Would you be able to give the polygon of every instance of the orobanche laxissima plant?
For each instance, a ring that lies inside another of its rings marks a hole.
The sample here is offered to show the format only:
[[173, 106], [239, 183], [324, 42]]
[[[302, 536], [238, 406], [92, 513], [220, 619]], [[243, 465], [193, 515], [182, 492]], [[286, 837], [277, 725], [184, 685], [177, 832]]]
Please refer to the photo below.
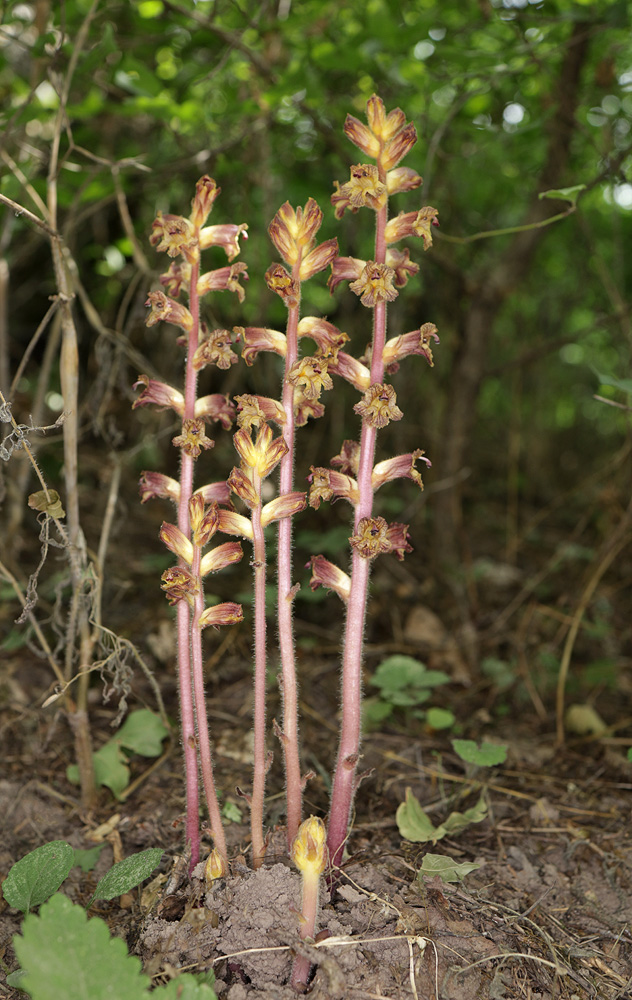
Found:
[[[242, 621], [242, 608], [233, 601], [205, 608], [203, 579], [234, 562], [242, 555], [240, 543], [234, 540], [206, 549], [217, 533], [244, 538], [252, 547], [254, 583], [254, 772], [250, 801], [253, 862], [256, 868], [265, 857], [264, 790], [268, 762], [265, 710], [266, 638], [265, 595], [266, 569], [265, 528], [278, 521], [277, 611], [283, 702], [282, 724], [275, 727], [285, 758], [288, 845], [294, 858], [310, 857], [325, 826], [302, 821], [302, 791], [292, 608], [298, 585], [292, 578], [292, 519], [307, 503], [318, 509], [322, 501], [344, 498], [352, 505], [351, 564], [349, 573], [318, 554], [311, 556], [311, 589], [321, 585], [336, 592], [346, 606], [342, 669], [342, 722], [327, 831], [327, 867], [320, 858], [315, 868], [334, 870], [341, 865], [358, 775], [361, 729], [362, 650], [370, 572], [374, 558], [388, 552], [401, 559], [411, 550], [407, 525], [388, 522], [374, 510], [375, 493], [384, 483], [407, 477], [423, 488], [418, 463], [430, 464], [421, 449], [375, 462], [378, 430], [403, 417], [390, 378], [408, 355], [421, 355], [432, 365], [432, 343], [439, 340], [433, 323], [387, 340], [387, 306], [420, 268], [398, 244], [407, 237], [421, 237], [424, 250], [430, 248], [438, 211], [428, 206], [388, 218], [389, 196], [418, 189], [423, 179], [412, 169], [398, 165], [416, 143], [416, 131], [398, 108], [386, 114], [382, 100], [374, 95], [367, 103], [367, 125], [348, 115], [343, 131], [371, 162], [353, 165], [348, 182], [336, 185], [332, 198], [336, 219], [365, 207], [376, 214], [375, 245], [372, 261], [340, 255], [336, 239], [315, 242], [324, 214], [311, 197], [302, 209], [284, 203], [269, 226], [269, 235], [284, 263], [274, 262], [264, 276], [269, 289], [279, 295], [287, 308], [286, 332], [256, 327], [209, 331], [200, 317], [200, 300], [212, 291], [233, 290], [242, 301], [246, 264], [234, 262], [246, 224], [207, 225], [207, 217], [220, 190], [209, 176], [199, 180], [189, 217], [158, 214], [150, 242], [174, 259], [160, 281], [164, 290], [149, 292], [149, 326], [163, 320], [179, 327], [186, 358], [183, 391], [140, 375], [138, 382], [144, 389], [134, 405], [170, 406], [182, 420], [182, 431], [172, 440], [181, 453], [180, 482], [153, 471], [142, 474], [141, 498], [166, 497], [177, 505], [177, 525], [164, 523], [160, 536], [179, 561], [162, 577], [162, 586], [177, 612], [178, 660], [187, 794], [186, 836], [194, 864], [199, 856], [198, 767], [202, 776], [214, 846], [206, 868], [210, 877], [225, 874], [228, 857], [216, 793], [204, 699], [201, 629]], [[329, 465], [299, 472], [309, 483], [308, 495], [294, 488], [295, 437], [309, 421], [323, 415], [322, 392], [333, 388], [335, 375], [348, 381], [361, 395], [353, 410], [361, 422], [359, 440], [345, 440]], [[323, 318], [300, 317], [301, 284], [331, 266], [330, 291], [345, 281], [368, 310], [373, 330], [369, 345], [360, 338], [360, 358], [345, 351], [350, 337]], [[232, 401], [220, 394], [197, 398], [197, 375], [207, 364], [227, 369], [238, 360], [232, 347], [241, 341], [243, 359], [250, 366], [260, 351], [274, 352], [285, 361], [280, 399], [244, 394]], [[214, 444], [206, 434], [207, 421], [219, 421], [226, 429], [237, 423], [234, 442], [239, 461], [225, 479], [193, 488], [197, 459]], [[224, 247], [229, 265], [206, 273], [201, 270], [201, 252], [212, 246]], [[279, 481], [274, 498], [263, 503], [262, 482], [279, 466]], [[304, 337], [315, 345], [311, 354], [300, 350]], [[313, 885], [307, 893], [313, 910]]]

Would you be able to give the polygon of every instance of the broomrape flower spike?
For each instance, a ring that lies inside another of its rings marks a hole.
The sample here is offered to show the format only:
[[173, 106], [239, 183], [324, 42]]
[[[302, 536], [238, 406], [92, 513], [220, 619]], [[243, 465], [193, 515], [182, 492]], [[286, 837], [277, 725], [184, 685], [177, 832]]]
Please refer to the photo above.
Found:
[[[200, 847], [198, 772], [201, 776], [214, 842], [212, 872], [226, 871], [227, 850], [215, 785], [205, 704], [201, 629], [240, 622], [243, 617], [241, 606], [231, 602], [204, 608], [203, 577], [235, 562], [243, 556], [238, 542], [229, 542], [201, 554], [222, 524], [218, 504], [230, 502], [227, 483], [212, 483], [193, 491], [195, 462], [215, 444], [206, 433], [205, 420], [215, 420], [229, 429], [236, 413], [232, 403], [219, 394], [197, 398], [197, 373], [209, 364], [226, 370], [238, 359], [231, 348], [233, 338], [227, 330], [209, 331], [200, 319], [200, 297], [212, 291], [233, 291], [242, 301], [244, 293], [239, 280], [248, 276], [245, 263], [230, 263], [239, 254], [239, 236], [246, 237], [246, 224], [204, 225], [221, 189], [206, 175], [198, 181], [189, 217], [159, 213], [153, 224], [149, 243], [173, 260], [159, 281], [166, 291], [151, 290], [146, 303], [150, 308], [147, 326], [167, 321], [185, 333], [177, 342], [187, 349], [183, 391], [141, 375], [135, 385], [145, 387], [133, 406], [170, 407], [182, 420], [181, 432], [172, 439], [181, 454], [179, 483], [159, 473], [143, 472], [140, 485], [142, 502], [155, 497], [173, 500], [177, 508], [177, 526], [164, 521], [159, 536], [179, 562], [162, 574], [161, 585], [170, 604], [176, 608], [178, 672], [187, 797], [186, 839], [191, 851], [191, 868], [199, 861]], [[201, 252], [212, 245], [224, 249], [230, 265], [201, 274]], [[177, 300], [184, 292], [187, 306]]]
[[347, 137], [375, 164], [354, 164], [348, 182], [336, 185], [331, 200], [338, 220], [347, 210], [354, 213], [367, 208], [376, 214], [374, 259], [366, 261], [342, 256], [333, 260], [329, 285], [331, 292], [346, 281], [364, 306], [372, 310], [372, 340], [365, 358], [359, 361], [340, 349], [328, 367], [329, 375], [339, 374], [363, 394], [353, 411], [362, 419], [360, 442], [346, 442], [331, 463], [340, 472], [313, 469], [309, 503], [317, 508], [323, 500], [345, 497], [354, 507], [354, 523], [351, 538], [351, 572], [349, 576], [320, 556], [312, 557], [312, 588], [322, 585], [336, 591], [347, 605], [342, 668], [342, 719], [338, 757], [334, 774], [327, 840], [333, 881], [341, 863], [357, 781], [356, 773], [359, 756], [363, 634], [371, 563], [378, 555], [390, 553], [401, 559], [411, 550], [407, 524], [390, 524], [373, 512], [374, 491], [397, 477], [411, 478], [423, 488], [416, 461], [422, 459], [429, 464], [420, 450], [375, 464], [377, 430], [403, 418], [394, 387], [385, 381], [385, 373], [396, 374], [401, 360], [411, 354], [423, 354], [432, 365], [431, 339], [436, 339], [436, 329], [430, 323], [411, 334], [385, 342], [387, 306], [418, 271], [418, 264], [410, 259], [409, 250], [391, 246], [406, 237], [420, 237], [426, 250], [432, 245], [431, 228], [438, 224], [436, 208], [426, 207], [388, 220], [388, 196], [418, 188], [423, 180], [413, 169], [397, 166], [416, 144], [416, 130], [399, 108], [387, 113], [382, 100], [374, 94], [366, 105], [367, 125], [350, 115], [343, 126]]
[[[414, 169], [399, 164], [416, 143], [416, 130], [399, 108], [388, 112], [376, 94], [366, 104], [366, 124], [348, 115], [343, 131], [369, 161], [353, 164], [347, 182], [336, 182], [331, 200], [336, 218], [365, 209], [376, 214], [375, 242], [371, 260], [341, 256], [335, 239], [316, 242], [324, 214], [311, 197], [302, 208], [283, 203], [269, 226], [269, 236], [280, 259], [268, 267], [264, 281], [288, 308], [285, 332], [259, 327], [209, 330], [200, 320], [200, 297], [215, 291], [230, 291], [243, 300], [247, 266], [237, 260], [246, 224], [206, 224], [220, 191], [209, 176], [199, 180], [189, 217], [159, 214], [152, 227], [151, 244], [171, 259], [158, 289], [148, 293], [148, 326], [167, 321], [181, 330], [177, 342], [187, 350], [183, 389], [140, 375], [136, 384], [141, 390], [134, 407], [153, 405], [171, 409], [183, 422], [172, 443], [180, 449], [180, 480], [144, 471], [140, 485], [142, 503], [154, 497], [171, 500], [177, 508], [177, 524], [164, 521], [159, 535], [178, 562], [164, 573], [160, 583], [177, 616], [178, 664], [187, 793], [186, 835], [194, 865], [199, 858], [198, 768], [202, 778], [214, 844], [205, 869], [209, 882], [226, 874], [228, 858], [215, 787], [204, 701], [201, 630], [242, 621], [242, 606], [230, 601], [205, 608], [203, 580], [242, 558], [239, 540], [213, 545], [216, 533], [247, 539], [253, 546], [254, 598], [254, 767], [250, 803], [253, 864], [261, 865], [266, 847], [263, 825], [265, 780], [270, 761], [265, 742], [266, 634], [265, 601], [266, 560], [264, 528], [278, 521], [277, 615], [282, 674], [283, 719], [274, 726], [284, 752], [288, 846], [303, 879], [302, 938], [314, 935], [320, 877], [327, 869], [332, 883], [342, 859], [358, 777], [363, 639], [371, 565], [380, 554], [402, 558], [412, 551], [407, 524], [389, 523], [373, 509], [375, 491], [398, 478], [410, 479], [423, 489], [419, 464], [431, 465], [421, 448], [375, 462], [378, 430], [404, 417], [389, 379], [408, 356], [420, 355], [433, 367], [433, 346], [440, 341], [432, 322], [386, 341], [387, 307], [420, 269], [407, 247], [396, 246], [403, 239], [421, 239], [423, 250], [430, 249], [438, 211], [429, 205], [388, 218], [390, 197], [418, 189], [423, 180]], [[323, 414], [322, 393], [331, 389], [338, 375], [360, 394], [353, 410], [360, 423], [359, 440], [345, 440], [327, 468], [311, 466], [309, 504], [317, 509], [326, 501], [346, 500], [353, 510], [348, 573], [321, 555], [311, 556], [311, 589], [322, 586], [337, 593], [345, 608], [340, 742], [333, 780], [328, 829], [315, 816], [302, 823], [302, 790], [298, 738], [298, 699], [291, 609], [299, 584], [293, 580], [291, 518], [306, 506], [306, 493], [294, 489], [293, 474], [296, 429]], [[349, 335], [324, 318], [300, 317], [302, 283], [330, 266], [329, 291], [347, 285], [370, 312], [371, 342], [360, 358], [348, 351]], [[211, 364], [225, 372], [238, 360], [233, 346], [240, 341], [247, 366], [264, 350], [284, 359], [281, 399], [243, 393], [232, 402], [220, 394], [197, 397], [197, 373]], [[211, 420], [229, 429], [236, 419], [233, 441], [239, 460], [226, 479], [194, 488], [195, 463], [214, 446], [206, 427]], [[201, 254], [210, 246], [224, 250], [228, 265], [202, 273]], [[291, 977], [296, 988], [306, 986], [310, 963], [298, 958]], [[279, 466], [278, 493], [262, 503], [262, 483]], [[299, 339], [308, 337], [316, 347], [299, 355]], [[231, 493], [246, 512], [232, 509]]]

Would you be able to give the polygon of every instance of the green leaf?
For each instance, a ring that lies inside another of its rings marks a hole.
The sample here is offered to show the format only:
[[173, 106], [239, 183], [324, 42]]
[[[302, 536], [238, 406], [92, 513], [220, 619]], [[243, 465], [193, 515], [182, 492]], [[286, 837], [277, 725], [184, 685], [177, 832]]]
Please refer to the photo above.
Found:
[[605, 375], [599, 372], [595, 372], [600, 382], [600, 384], [612, 386], [618, 388], [627, 393], [632, 393], [632, 379], [618, 379], [611, 376]]
[[430, 707], [426, 713], [426, 720], [429, 727], [434, 730], [440, 730], [450, 728], [456, 721], [453, 713], [449, 710], [435, 707]]
[[627, 751], [627, 759], [628, 761], [632, 761], [632, 747], [629, 747]]
[[487, 806], [482, 796], [475, 805], [463, 813], [457, 812], [452, 812], [444, 822], [442, 826], [446, 834], [451, 834], [456, 835], [471, 824], [481, 822], [486, 818], [487, 812]]
[[396, 812], [396, 820], [401, 836], [412, 842], [421, 843], [441, 839], [436, 836], [438, 832], [422, 808], [419, 802], [413, 794], [410, 786], [406, 790], [406, 801], [400, 804]]
[[162, 751], [162, 742], [169, 734], [161, 719], [148, 709], [141, 709], [130, 713], [114, 738], [124, 747], [140, 755], [148, 757], [158, 757]]
[[195, 976], [188, 974], [184, 974], [172, 980], [167, 984], [156, 989], [151, 993], [151, 997], [158, 997], [162, 1000], [217, 1000], [215, 992], [211, 985], [198, 982]]
[[[118, 740], [114, 738], [106, 743], [97, 751], [93, 755], [96, 782], [98, 786], [107, 786], [117, 798], [129, 784], [130, 774], [125, 757]], [[67, 779], [75, 784], [79, 784], [79, 773], [77, 765], [71, 765], [66, 769]]]
[[452, 745], [457, 755], [466, 762], [480, 766], [484, 766], [491, 767], [502, 763], [506, 760], [507, 752], [507, 745], [501, 744], [497, 745], [488, 743], [484, 741], [479, 748], [475, 742], [471, 740], [467, 740], [453, 739]]
[[436, 842], [449, 834], [456, 835], [473, 823], [478, 823], [485, 819], [487, 814], [487, 807], [482, 797], [478, 801], [476, 805], [462, 813], [453, 811], [443, 823], [435, 827], [413, 794], [410, 788], [406, 788], [406, 801], [399, 806], [396, 813], [396, 820], [401, 835], [407, 840], [417, 843]]
[[82, 871], [86, 873], [92, 870], [97, 863], [101, 852], [105, 845], [105, 842], [88, 849], [74, 849], [74, 856], [73, 867], [80, 867]]
[[18, 969], [6, 976], [6, 984], [15, 989], [23, 989], [23, 982], [26, 972], [24, 969]]
[[586, 189], [586, 184], [580, 184], [574, 186], [556, 189], [552, 189], [544, 192], [540, 192], [539, 199], [553, 199], [566, 201], [575, 206], [580, 193]]
[[142, 974], [140, 959], [129, 955], [125, 944], [121, 939], [111, 937], [104, 921], [98, 918], [88, 919], [84, 909], [61, 894], [56, 894], [41, 908], [39, 916], [31, 915], [25, 919], [21, 936], [16, 934], [13, 940], [15, 950], [21, 965], [26, 971], [22, 986], [34, 1000], [114, 1000], [149, 1000], [149, 978]]
[[28, 913], [31, 908], [41, 904], [57, 891], [69, 873], [74, 863], [74, 850], [67, 842], [60, 840], [45, 844], [26, 855], [11, 868], [3, 884], [2, 890], [5, 899], [11, 906]]
[[127, 892], [138, 885], [148, 877], [159, 864], [163, 853], [160, 848], [152, 848], [133, 855], [115, 864], [98, 883], [94, 894], [90, 902], [92, 904], [96, 899], [108, 900]]
[[426, 854], [417, 876], [420, 880], [423, 876], [433, 877], [437, 875], [446, 883], [453, 883], [462, 881], [467, 874], [480, 868], [479, 864], [466, 862], [458, 863], [447, 856], [432, 854]]

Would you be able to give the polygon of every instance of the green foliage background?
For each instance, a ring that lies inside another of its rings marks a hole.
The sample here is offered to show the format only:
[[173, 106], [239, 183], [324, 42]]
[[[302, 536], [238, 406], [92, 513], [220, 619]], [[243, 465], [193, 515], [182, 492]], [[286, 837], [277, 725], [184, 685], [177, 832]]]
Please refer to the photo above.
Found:
[[[261, 0], [93, 0], [3, 2], [0, 38], [1, 193], [37, 212], [37, 195], [43, 198], [59, 97], [74, 61], [58, 186], [63, 231], [101, 325], [97, 329], [79, 302], [86, 424], [110, 450], [130, 441], [128, 407], [139, 355], [164, 376], [179, 362], [171, 331], [145, 330], [143, 303], [149, 286], [162, 267], [146, 240], [156, 209], [186, 212], [196, 178], [208, 171], [224, 189], [211, 221], [248, 221], [251, 235], [242, 255], [251, 269], [246, 304], [217, 296], [208, 319], [216, 325], [282, 325], [283, 307], [266, 289], [262, 275], [273, 258], [265, 227], [285, 199], [297, 206], [313, 195], [325, 210], [322, 239], [337, 235], [343, 255], [369, 256], [373, 229], [367, 212], [335, 222], [329, 203], [334, 177], [343, 182], [359, 154], [340, 131], [347, 112], [362, 116], [367, 97], [378, 91], [388, 107], [401, 106], [417, 128], [420, 142], [406, 162], [426, 178], [421, 194], [399, 196], [394, 211], [433, 203], [440, 211], [441, 229], [419, 272], [391, 311], [391, 335], [433, 320], [442, 335], [433, 373], [416, 358], [398, 374], [398, 394], [407, 418], [383, 435], [385, 452], [424, 446], [440, 475], [451, 398], [460, 391], [457, 368], [465, 321], [487, 276], [493, 276], [513, 237], [480, 235], [524, 224], [538, 187], [561, 94], [564, 57], [579, 25], [586, 41], [563, 185], [586, 184], [575, 213], [548, 228], [495, 316], [476, 383], [474, 418], [466, 457], [471, 474], [462, 488], [471, 527], [482, 505], [504, 513], [509, 495], [535, 507], [580, 482], [622, 447], [630, 431], [627, 412], [594, 400], [602, 375], [624, 380], [630, 372], [631, 162], [632, 50], [628, 2], [483, 0], [437, 4], [428, 0]], [[44, 234], [2, 206], [0, 246], [10, 269], [11, 334], [5, 368], [14, 371], [55, 287]], [[305, 286], [304, 312], [324, 313], [363, 343], [366, 314], [341, 288], [332, 301], [322, 280]], [[328, 404], [330, 422], [318, 430], [321, 463], [337, 451], [347, 412], [340, 389]], [[270, 393], [277, 377], [274, 359], [265, 359], [245, 374], [251, 390]], [[37, 376], [38, 350], [18, 385], [17, 409], [28, 412]], [[124, 199], [145, 258], [143, 263], [120, 219]], [[244, 368], [213, 389], [243, 390]], [[627, 396], [614, 385], [601, 385], [601, 394], [625, 404]], [[440, 490], [429, 502], [430, 517], [443, 500]], [[549, 215], [569, 206], [551, 200]], [[54, 393], [47, 419], [57, 415]], [[95, 377], [107, 369], [107, 386]]]

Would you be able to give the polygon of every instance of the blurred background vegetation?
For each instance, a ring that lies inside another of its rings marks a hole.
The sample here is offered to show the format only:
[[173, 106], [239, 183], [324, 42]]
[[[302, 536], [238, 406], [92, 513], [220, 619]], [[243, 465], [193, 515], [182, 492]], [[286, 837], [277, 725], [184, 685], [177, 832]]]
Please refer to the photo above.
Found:
[[[314, 196], [326, 213], [320, 238], [338, 237], [342, 255], [371, 256], [373, 218], [365, 211], [336, 222], [329, 201], [335, 178], [343, 182], [360, 155], [341, 133], [347, 112], [362, 118], [367, 98], [375, 92], [415, 123], [420, 140], [406, 162], [425, 177], [422, 190], [394, 198], [392, 212], [435, 205], [442, 225], [428, 254], [411, 240], [411, 255], [422, 268], [389, 311], [390, 336], [434, 321], [441, 337], [432, 371], [421, 358], [409, 358], [393, 378], [405, 419], [381, 433], [381, 457], [421, 446], [433, 461], [421, 498], [414, 488], [384, 490], [383, 513], [410, 522], [415, 553], [393, 574], [428, 595], [431, 579], [441, 579], [462, 621], [478, 613], [478, 583], [493, 566], [533, 574], [555, 564], [564, 591], [599, 552], [625, 515], [630, 493], [630, 282], [632, 266], [632, 42], [629, 3], [556, 0], [242, 0], [4, 0], [0, 4], [0, 194], [41, 217], [60, 106], [65, 102], [57, 174], [60, 230], [72, 259], [73, 311], [80, 337], [80, 499], [89, 546], [96, 546], [112, 469], [123, 469], [118, 535], [127, 538], [123, 561], [116, 560], [110, 587], [124, 587], [125, 561], [148, 556], [164, 512], [136, 506], [135, 485], [140, 469], [175, 470], [171, 416], [130, 409], [139, 372], [178, 382], [182, 368], [173, 328], [144, 327], [146, 293], [166, 266], [146, 241], [157, 209], [187, 214], [196, 178], [207, 172], [223, 187], [211, 222], [248, 222], [250, 237], [242, 252], [250, 273], [245, 304], [219, 294], [205, 307], [212, 326], [261, 325], [284, 328], [284, 309], [262, 280], [273, 254], [266, 227], [285, 199], [295, 206]], [[54, 317], [22, 365], [24, 354], [57, 289], [46, 233], [6, 201], [0, 207], [1, 302], [0, 386], [18, 422], [51, 425], [62, 410]], [[338, 452], [342, 438], [358, 435], [353, 393], [337, 383], [322, 421], [303, 430], [297, 479]], [[344, 287], [331, 298], [321, 275], [304, 286], [303, 314], [324, 315], [351, 335], [355, 354], [368, 339], [367, 313]], [[205, 370], [202, 391], [277, 393], [279, 376], [274, 357], [262, 356], [250, 370], [240, 362], [227, 373]], [[348, 528], [348, 509], [340, 504], [309, 513], [297, 527], [301, 566], [313, 540], [339, 553]], [[59, 486], [62, 455], [55, 432], [30, 438], [51, 486]], [[16, 568], [24, 542], [14, 509], [28, 491], [9, 470], [4, 485]], [[224, 477], [234, 460], [230, 438], [217, 432], [218, 444], [199, 479]]]

